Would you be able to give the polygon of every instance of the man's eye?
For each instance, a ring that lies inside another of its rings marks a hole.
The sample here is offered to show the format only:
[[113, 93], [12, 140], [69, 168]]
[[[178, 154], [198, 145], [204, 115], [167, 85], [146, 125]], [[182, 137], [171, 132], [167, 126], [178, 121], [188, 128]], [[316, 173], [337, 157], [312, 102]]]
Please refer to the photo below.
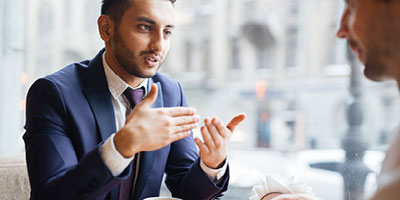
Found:
[[142, 24], [138, 26], [140, 27], [139, 28], [146, 31], [151, 31], [152, 27], [150, 25]]
[[164, 33], [166, 37], [170, 37], [172, 35], [172, 31], [168, 30], [165, 30]]

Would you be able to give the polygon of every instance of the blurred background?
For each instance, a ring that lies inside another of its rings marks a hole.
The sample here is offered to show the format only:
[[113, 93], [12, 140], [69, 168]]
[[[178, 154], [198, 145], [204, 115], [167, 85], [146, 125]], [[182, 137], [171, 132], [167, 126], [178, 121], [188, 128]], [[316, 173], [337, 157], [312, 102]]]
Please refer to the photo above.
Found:
[[[335, 35], [344, 6], [344, 0], [178, 0], [176, 4], [177, 24], [170, 53], [161, 71], [182, 83], [190, 105], [196, 108], [202, 117], [217, 116], [227, 122], [235, 115], [243, 112], [249, 116], [239, 127], [231, 139], [229, 156], [231, 171], [230, 189], [222, 199], [248, 199], [253, 185], [259, 183], [265, 173], [281, 178], [295, 176], [314, 189], [315, 194], [326, 200], [351, 199], [361, 198], [361, 194], [370, 195], [376, 188], [376, 178], [390, 138], [396, 130], [400, 112], [398, 92], [394, 82], [377, 83], [366, 80], [362, 75], [362, 68], [349, 54], [345, 41], [338, 40]], [[56, 71], [71, 63], [93, 58], [104, 45], [97, 32], [97, 18], [100, 12], [100, 0], [0, 0], [0, 158], [23, 154], [24, 148], [22, 137], [24, 130], [25, 97], [30, 86], [36, 79]], [[362, 166], [348, 164], [349, 156], [351, 152]], [[357, 197], [346, 196], [345, 192], [357, 190]], [[361, 181], [357, 184], [346, 184], [347, 178]], [[164, 187], [162, 193], [168, 195]], [[194, 130], [198, 136], [200, 131]]]

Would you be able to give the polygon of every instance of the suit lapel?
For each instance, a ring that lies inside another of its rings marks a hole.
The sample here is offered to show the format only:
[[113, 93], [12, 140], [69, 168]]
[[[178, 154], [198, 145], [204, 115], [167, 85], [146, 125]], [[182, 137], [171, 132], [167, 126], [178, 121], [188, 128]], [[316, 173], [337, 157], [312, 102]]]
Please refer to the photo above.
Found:
[[111, 95], [109, 91], [107, 81], [105, 76], [104, 69], [102, 61], [102, 55], [105, 51], [103, 49], [89, 64], [88, 69], [86, 87], [84, 89], [93, 112], [100, 132], [101, 140], [103, 141], [109, 137], [112, 133], [116, 132], [116, 127], [115, 120], [114, 109], [112, 104]]
[[[163, 96], [162, 87], [160, 83], [161, 82], [156, 82], [156, 83], [158, 87], [158, 93], [157, 97], [155, 101], [151, 107], [153, 108], [157, 108], [164, 107], [163, 100]], [[151, 79], [149, 79], [148, 83], [147, 88], [151, 89], [151, 85], [155, 82]]]
[[[135, 187], [134, 198], [132, 199], [140, 199], [142, 193], [146, 184], [147, 179], [150, 175], [151, 170], [156, 156], [156, 151], [147, 151], [145, 152], [141, 152], [140, 151], [141, 155], [139, 166], [139, 174], [137, 178], [137, 182]], [[152, 108], [156, 108], [163, 107], [163, 99], [161, 83], [157, 82], [158, 90], [158, 94], [156, 99], [152, 106]], [[147, 88], [151, 88], [151, 84], [153, 83], [153, 79], [149, 79]]]

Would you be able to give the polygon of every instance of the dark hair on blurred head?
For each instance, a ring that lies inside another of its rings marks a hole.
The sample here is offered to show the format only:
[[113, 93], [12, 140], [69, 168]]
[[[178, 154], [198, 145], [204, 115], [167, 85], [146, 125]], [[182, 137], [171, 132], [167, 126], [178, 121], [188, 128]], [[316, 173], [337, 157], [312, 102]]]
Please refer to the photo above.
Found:
[[[101, 14], [107, 15], [111, 17], [116, 23], [120, 23], [119, 22], [126, 10], [128, 10], [131, 6], [131, 0], [102, 0]], [[168, 0], [173, 4], [177, 1], [175, 0]]]

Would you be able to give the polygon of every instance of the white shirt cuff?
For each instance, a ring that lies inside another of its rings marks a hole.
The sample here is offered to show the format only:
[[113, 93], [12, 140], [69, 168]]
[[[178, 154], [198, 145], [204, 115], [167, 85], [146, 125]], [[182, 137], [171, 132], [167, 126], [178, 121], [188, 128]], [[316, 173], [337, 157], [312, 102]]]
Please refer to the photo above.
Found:
[[126, 168], [130, 163], [133, 160], [134, 156], [127, 158], [123, 157], [117, 150], [114, 143], [114, 139], [115, 133], [114, 133], [104, 142], [100, 149], [101, 156], [105, 164], [108, 168], [114, 177], [115, 176], [119, 176]]
[[200, 166], [202, 170], [206, 173], [211, 180], [215, 183], [220, 182], [218, 181], [222, 178], [226, 171], [228, 161], [226, 160], [224, 164], [221, 168], [215, 169], [210, 168], [206, 166], [202, 160], [200, 160]]

